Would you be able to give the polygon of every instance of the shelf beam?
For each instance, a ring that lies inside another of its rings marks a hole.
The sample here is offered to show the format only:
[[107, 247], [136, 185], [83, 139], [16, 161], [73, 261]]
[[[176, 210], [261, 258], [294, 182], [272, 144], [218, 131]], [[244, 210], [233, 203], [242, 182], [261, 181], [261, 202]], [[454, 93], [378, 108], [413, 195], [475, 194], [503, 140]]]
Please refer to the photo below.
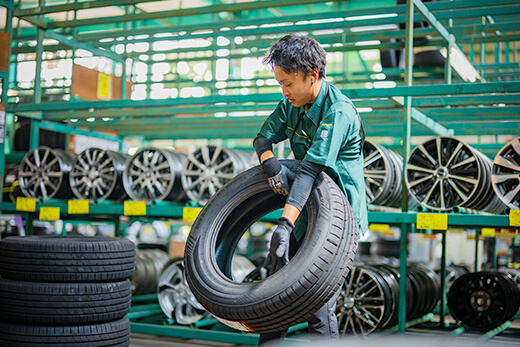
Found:
[[118, 142], [118, 143], [122, 141], [122, 138], [118, 136], [115, 136], [104, 133], [92, 132], [92, 131], [80, 129], [63, 124], [54, 122], [46, 121], [40, 121], [39, 125], [40, 129], [43, 129], [60, 133], [68, 134], [81, 135], [96, 138], [112, 141]]
[[[217, 103], [240, 104], [274, 102], [278, 102], [281, 97], [279, 93], [270, 93], [268, 94], [242, 95], [226, 96], [213, 95], [199, 98], [186, 98], [151, 100], [128, 100], [94, 101], [46, 102], [38, 104], [8, 104], [8, 113], [39, 111], [44, 112], [78, 110], [138, 107], [166, 107], [186, 105], [213, 105]], [[342, 89], [343, 94], [352, 99], [387, 98], [397, 96], [438, 96], [472, 94], [511, 93], [520, 93], [520, 81], [508, 82], [465, 83], [455, 84], [400, 86], [392, 88], [356, 89]]]
[[131, 14], [114, 17], [104, 17], [87, 19], [83, 19], [72, 21], [57, 21], [49, 23], [51, 28], [73, 27], [94, 25], [137, 21], [154, 20], [164, 18], [168, 18], [194, 16], [224, 12], [233, 12], [253, 10], [277, 7], [290, 6], [309, 4], [322, 4], [324, 0], [287, 0], [283, 1], [275, 0], [266, 0], [264, 1], [258, 1], [241, 3], [223, 4], [176, 10], [172, 10], [159, 12], [147, 12], [136, 14]]
[[65, 36], [49, 30], [44, 31], [44, 36], [53, 39], [74, 49], [82, 49], [93, 53], [93, 55], [105, 57], [124, 64], [126, 59], [120, 55], [108, 50], [98, 48], [86, 43], [81, 43], [69, 38]]
[[155, 0], [96, 0], [92, 1], [86, 1], [60, 5], [53, 5], [33, 7], [32, 8], [16, 9], [14, 11], [14, 17], [23, 17], [34, 16], [52, 13], [71, 11], [90, 9], [113, 6], [121, 6], [134, 5], [143, 3], [157, 1]]

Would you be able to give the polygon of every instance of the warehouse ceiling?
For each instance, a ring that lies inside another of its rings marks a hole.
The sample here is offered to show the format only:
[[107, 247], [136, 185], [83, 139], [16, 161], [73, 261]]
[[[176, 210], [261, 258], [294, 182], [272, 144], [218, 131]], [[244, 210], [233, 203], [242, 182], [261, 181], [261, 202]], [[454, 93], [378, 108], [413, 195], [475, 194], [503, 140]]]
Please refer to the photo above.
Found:
[[[125, 136], [143, 136], [147, 138], [216, 138], [253, 138], [259, 125], [280, 98], [279, 88], [271, 73], [261, 63], [262, 55], [276, 39], [291, 31], [314, 36], [328, 52], [327, 78], [354, 99], [371, 134], [379, 137], [391, 131], [397, 144], [403, 132], [403, 103], [392, 97], [405, 83], [404, 62], [406, 7], [393, 0], [364, 1], [276, 0], [248, 1], [211, 0], [159, 1], [109, 0], [87, 1], [46, 1], [44, 7], [38, 7], [38, 1], [23, 1], [15, 8], [13, 53], [19, 63], [11, 91], [11, 110], [51, 121], [65, 121], [71, 125], [100, 130], [109, 126]], [[520, 4], [516, 1], [433, 1], [426, 4], [438, 27], [433, 26], [415, 9], [414, 51], [417, 56], [426, 53], [426, 65], [416, 57], [413, 72], [413, 85], [432, 85], [415, 96], [413, 104], [417, 107], [413, 127], [415, 135], [450, 134], [469, 135], [483, 129], [490, 135], [518, 133], [519, 94], [497, 95], [504, 83], [512, 83], [510, 89], [518, 93], [515, 81], [519, 81]], [[91, 101], [71, 91], [73, 66], [85, 67], [115, 77], [122, 76], [124, 66], [131, 88], [126, 100]], [[456, 69], [454, 57], [451, 62], [453, 83], [483, 83], [469, 93], [447, 88], [443, 53], [448, 36], [452, 34], [462, 56], [473, 70], [473, 75], [468, 78], [466, 69]], [[42, 34], [42, 79], [41, 102], [35, 102], [38, 93], [34, 93], [37, 34]], [[489, 121], [490, 112], [504, 122]], [[494, 96], [476, 97], [482, 93], [495, 93]], [[389, 62], [386, 53], [398, 60]], [[435, 54], [436, 61], [431, 64], [431, 54]], [[407, 95], [403, 88], [397, 96]]]

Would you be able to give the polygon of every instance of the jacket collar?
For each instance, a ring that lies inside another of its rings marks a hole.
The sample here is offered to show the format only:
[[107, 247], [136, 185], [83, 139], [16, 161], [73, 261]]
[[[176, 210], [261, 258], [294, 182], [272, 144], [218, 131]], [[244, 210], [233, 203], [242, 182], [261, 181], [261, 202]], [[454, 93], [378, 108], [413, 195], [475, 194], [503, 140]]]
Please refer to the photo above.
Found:
[[[306, 116], [308, 118], [316, 125], [317, 125], [319, 114], [323, 104], [325, 100], [324, 101], [326, 86], [327, 82], [324, 80], [322, 80], [322, 84], [319, 91], [318, 95], [313, 103], [308, 109]], [[304, 110], [305, 106], [302, 106], [302, 111]]]

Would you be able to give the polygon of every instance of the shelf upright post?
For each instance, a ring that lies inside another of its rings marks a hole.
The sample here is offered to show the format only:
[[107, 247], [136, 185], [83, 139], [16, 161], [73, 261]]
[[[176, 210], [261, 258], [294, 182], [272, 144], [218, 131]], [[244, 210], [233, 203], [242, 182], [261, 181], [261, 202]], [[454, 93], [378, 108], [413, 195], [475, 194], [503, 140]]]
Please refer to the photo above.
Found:
[[446, 244], [447, 230], [441, 232], [442, 237], [441, 246], [441, 254], [440, 275], [441, 273], [440, 280], [441, 293], [440, 304], [440, 325], [445, 327], [445, 319], [446, 311], [445, 313], [447, 299], [446, 294]]
[[481, 230], [480, 229], [476, 229], [475, 232], [475, 250], [474, 267], [474, 271], [477, 272], [478, 270], [478, 254], [479, 238], [481, 234]]
[[[7, 107], [9, 84], [9, 75], [11, 55], [12, 28], [13, 10], [13, 2], [7, 2], [6, 7], [6, 18], [5, 31], [8, 37], [8, 47], [6, 71], [2, 71], [3, 76], [0, 102], [2, 107], [0, 110], [0, 145], [3, 147], [0, 151], [0, 192], [2, 192], [3, 188], [5, 164], [5, 154], [7, 115]], [[3, 194], [0, 194], [0, 203], [2, 202]]]
[[[42, 99], [41, 78], [41, 71], [43, 59], [43, 47], [44, 33], [44, 29], [38, 27], [37, 30], [36, 61], [34, 86], [33, 103], [37, 104], [41, 103]], [[38, 0], [38, 5], [41, 9], [45, 6], [45, 0]]]
[[[398, 333], [404, 333], [406, 328], [405, 326], [406, 320], [406, 282], [407, 236], [411, 229], [411, 225], [404, 222], [401, 226], [400, 243], [399, 294]], [[405, 51], [405, 86], [412, 86], [413, 58], [413, 40], [414, 0], [407, 0], [406, 5], [406, 28]], [[407, 159], [410, 155], [411, 131], [411, 118], [412, 113], [411, 96], [405, 96], [404, 128], [404, 149], [403, 176], [405, 172], [404, 168]], [[402, 194], [402, 212], [408, 212], [408, 190], [403, 185]]]
[[446, 84], [452, 84], [452, 76], [451, 55], [451, 50], [454, 43], [454, 36], [450, 34], [447, 43], [447, 51], [445, 61], [445, 78]]

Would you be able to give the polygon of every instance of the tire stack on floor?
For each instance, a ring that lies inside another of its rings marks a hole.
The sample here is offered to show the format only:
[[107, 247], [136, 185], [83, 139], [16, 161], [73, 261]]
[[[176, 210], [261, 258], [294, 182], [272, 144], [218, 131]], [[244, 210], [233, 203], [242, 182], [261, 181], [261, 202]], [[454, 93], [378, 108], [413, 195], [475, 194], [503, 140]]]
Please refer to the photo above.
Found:
[[47, 236], [9, 237], [0, 241], [0, 346], [66, 345], [71, 346], [128, 346], [130, 342], [130, 324], [126, 315], [130, 307], [131, 293], [130, 281], [126, 279], [133, 274], [135, 263], [135, 246], [131, 241], [119, 238], [102, 237], [58, 236]]

